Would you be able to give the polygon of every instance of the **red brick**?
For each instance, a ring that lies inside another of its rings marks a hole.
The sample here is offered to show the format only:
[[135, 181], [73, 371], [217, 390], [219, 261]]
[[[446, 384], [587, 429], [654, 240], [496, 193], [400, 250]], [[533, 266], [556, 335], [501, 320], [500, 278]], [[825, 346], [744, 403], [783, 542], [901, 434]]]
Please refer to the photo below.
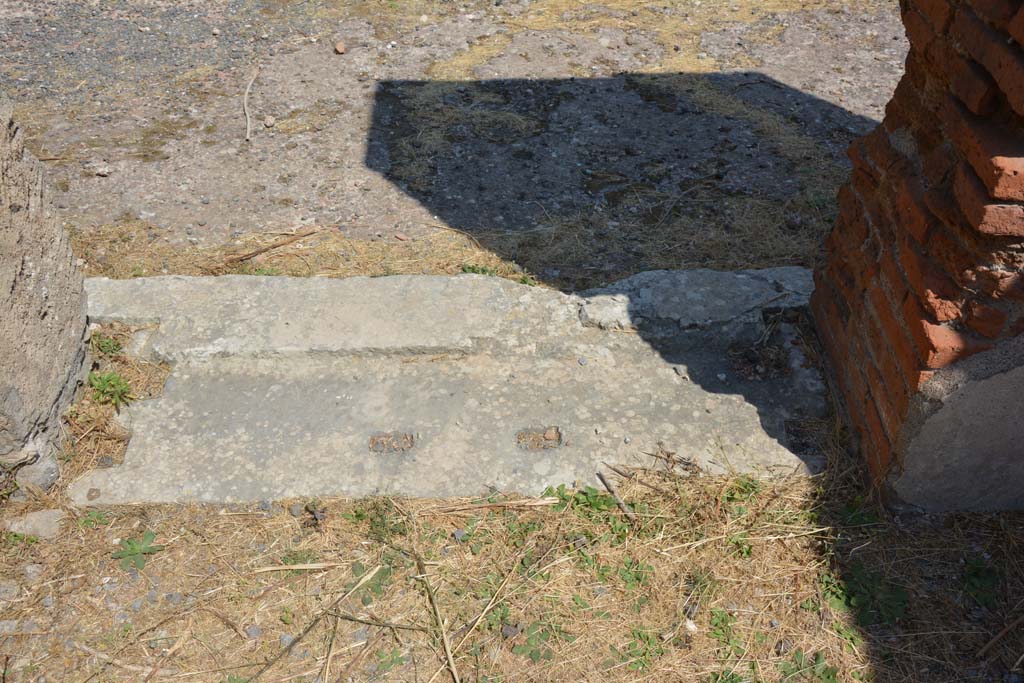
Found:
[[945, 31], [952, 17], [952, 8], [947, 0], [908, 0], [908, 4], [916, 10], [928, 20], [936, 32], [940, 33]]
[[901, 421], [905, 416], [909, 403], [909, 394], [903, 372], [893, 354], [885, 338], [871, 335], [875, 329], [869, 316], [865, 315], [860, 326], [864, 333], [868, 350], [873, 363], [880, 373], [887, 388], [887, 395], [895, 414]]
[[1007, 314], [999, 309], [973, 300], [968, 304], [965, 324], [977, 333], [990, 338], [998, 338], [1007, 320]]
[[1024, 204], [1010, 204], [992, 203], [982, 183], [968, 164], [962, 164], [957, 168], [954, 183], [954, 192], [957, 202], [969, 224], [983, 234], [997, 236], [1024, 237]]
[[868, 439], [867, 443], [861, 445], [875, 481], [883, 479], [886, 475], [891, 461], [892, 447], [886, 435], [874, 403], [870, 398], [865, 403], [864, 413]]
[[923, 196], [924, 192], [918, 181], [912, 177], [907, 177], [901, 181], [896, 199], [895, 208], [896, 218], [900, 228], [907, 231], [919, 242], [923, 242], [928, 231], [935, 220], [924, 204]]
[[987, 20], [1000, 29], [1004, 29], [1021, 6], [1020, 0], [971, 0], [971, 4], [977, 14]]
[[878, 413], [883, 431], [891, 444], [897, 440], [902, 424], [902, 418], [897, 408], [891, 403], [892, 379], [885, 379], [870, 360], [865, 359], [862, 365], [865, 371], [869, 387], [868, 394]]
[[1024, 115], [1024, 54], [1019, 46], [1007, 43], [1004, 36], [988, 27], [978, 17], [968, 10], [960, 8], [951, 26], [951, 35], [973, 59], [985, 67], [1002, 90], [1007, 100], [1018, 114]]
[[961, 56], [946, 40], [934, 40], [928, 45], [927, 58], [936, 71], [942, 74], [947, 81], [950, 91], [955, 95], [975, 114], [990, 114], [996, 107], [998, 88], [986, 71], [973, 61]]
[[1008, 31], [1020, 46], [1024, 47], [1024, 6], [1022, 6], [1015, 16], [1010, 22], [1008, 26]]
[[916, 247], [905, 240], [900, 243], [900, 260], [903, 270], [911, 289], [916, 292], [924, 306], [933, 317], [940, 322], [951, 321], [960, 317], [961, 311], [960, 304], [955, 300], [959, 298], [960, 290], [950, 278], [920, 253]]
[[958, 286], [970, 289], [983, 289], [986, 268], [978, 265], [988, 263], [992, 260], [992, 241], [1000, 239], [984, 236], [968, 224], [954, 198], [951, 191], [939, 202], [930, 191], [925, 195], [929, 208], [940, 219], [939, 223], [930, 230], [922, 251], [934, 263], [954, 280]]
[[956, 165], [956, 159], [950, 145], [945, 144], [937, 146], [925, 155], [922, 160], [922, 172], [924, 180], [932, 187], [944, 184], [948, 175]]
[[918, 50], [922, 55], [926, 53], [929, 46], [936, 37], [936, 31], [931, 23], [915, 9], [908, 7], [901, 13], [906, 34], [912, 50]]
[[912, 297], [908, 297], [903, 304], [904, 319], [911, 332], [919, 351], [921, 360], [927, 369], [940, 369], [975, 353], [991, 348], [990, 344], [978, 342], [946, 325], [936, 324], [926, 319], [924, 312]]
[[901, 368], [909, 386], [915, 388], [912, 380], [914, 372], [921, 368], [917, 352], [908, 338], [906, 333], [894, 314], [890, 302], [880, 288], [876, 287], [868, 290], [868, 298], [870, 302], [869, 311], [873, 316], [881, 331], [880, 337], [886, 340], [890, 344], [894, 357]]
[[887, 174], [892, 168], [901, 164], [904, 160], [902, 156], [892, 148], [888, 135], [884, 127], [879, 126], [861, 140], [868, 157], [881, 174]]
[[847, 148], [847, 156], [851, 161], [854, 169], [859, 170], [876, 179], [880, 176], [880, 172], [869, 159], [864, 148], [861, 140], [857, 139]]
[[993, 121], [979, 118], [969, 113], [957, 102], [950, 97], [940, 111], [945, 132], [953, 143], [965, 157], [985, 184], [993, 198], [1008, 200], [1024, 200], [1024, 133], [1005, 127]]
[[[942, 141], [940, 132], [936, 124], [935, 112], [940, 102], [937, 98], [925, 97], [924, 84], [916, 85], [908, 78], [904, 78], [899, 83], [892, 98], [886, 107], [885, 129], [891, 133], [903, 128], [911, 130], [919, 147], [929, 150]], [[908, 58], [908, 68], [919, 61]]]

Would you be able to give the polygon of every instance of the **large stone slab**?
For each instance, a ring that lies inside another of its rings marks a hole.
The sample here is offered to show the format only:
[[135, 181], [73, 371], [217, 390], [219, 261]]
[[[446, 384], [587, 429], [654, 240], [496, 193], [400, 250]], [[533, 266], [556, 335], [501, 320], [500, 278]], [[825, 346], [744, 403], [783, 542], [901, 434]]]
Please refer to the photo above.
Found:
[[85, 304], [81, 279], [64, 230], [48, 215], [41, 165], [25, 151], [23, 134], [12, 118], [12, 105], [0, 93], [0, 466], [43, 460], [20, 471], [17, 479], [41, 485], [52, 483], [46, 472], [57, 467], [52, 452], [59, 433], [59, 418], [72, 399], [85, 358]]
[[[667, 336], [644, 335], [645, 324], [637, 313], [634, 332], [593, 326], [583, 311], [602, 291], [579, 297], [482, 276], [363, 278], [339, 280], [240, 277], [89, 281], [90, 311], [97, 319], [160, 323], [148, 342], [148, 353], [176, 363], [162, 397], [133, 405], [122, 417], [133, 433], [123, 465], [90, 472], [71, 486], [71, 497], [80, 504], [192, 501], [247, 501], [298, 496], [393, 494], [416, 496], [475, 495], [491, 488], [537, 495], [548, 485], [594, 482], [603, 461], [653, 465], [650, 454], [662, 446], [713, 472], [739, 471], [778, 476], [817, 469], [821, 455], [792, 449], [787, 423], [822, 413], [825, 387], [802, 372], [788, 372], [758, 380], [738, 372], [728, 347], [746, 341], [726, 334], [735, 321], [724, 313], [717, 322]], [[798, 346], [787, 342], [790, 366], [805, 371]], [[748, 299], [738, 298], [734, 312], [752, 326]], [[721, 284], [718, 294], [726, 301], [728, 281], [711, 275]], [[613, 296], [629, 296], [630, 287], [618, 287]], [[643, 280], [644, 292], [659, 279]], [[795, 294], [788, 307], [804, 303]]]

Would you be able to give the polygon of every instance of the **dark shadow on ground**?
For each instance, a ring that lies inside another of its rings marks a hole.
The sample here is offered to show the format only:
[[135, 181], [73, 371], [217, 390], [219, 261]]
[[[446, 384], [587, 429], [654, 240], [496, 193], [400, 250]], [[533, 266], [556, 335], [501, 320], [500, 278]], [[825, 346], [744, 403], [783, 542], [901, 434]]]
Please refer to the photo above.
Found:
[[[377, 87], [365, 162], [420, 202], [442, 221], [522, 269], [521, 279], [591, 296], [591, 289], [646, 271], [670, 268], [739, 269], [813, 264], [821, 239], [834, 220], [835, 191], [847, 173], [844, 151], [852, 138], [870, 130], [874, 122], [754, 72], [703, 75], [622, 74], [611, 78], [585, 79], [454, 81], [383, 81]], [[760, 320], [683, 336], [656, 321], [635, 292], [628, 292], [627, 320], [668, 362], [685, 367], [688, 378], [712, 393], [737, 394], [756, 407], [765, 432], [820, 470], [821, 454], [802, 442], [800, 421], [820, 417], [823, 400], [804, 400], [806, 386], [790, 376], [799, 335], [800, 319], [774, 316], [766, 329]], [[749, 298], [725, 281], [702, 289], [701, 298], [744, 301], [737, 312], [757, 309], [760, 301], [786, 298], [784, 286], [773, 280], [761, 300]], [[462, 265], [470, 272], [489, 272], [472, 264]]]
[[616, 280], [632, 273], [669, 266], [732, 268], [811, 264], [824, 231], [832, 224], [835, 191], [847, 172], [844, 150], [852, 139], [869, 131], [875, 122], [753, 72], [706, 75], [627, 74], [597, 79], [450, 81], [383, 81], [377, 87], [366, 164], [402, 188], [447, 224], [464, 231], [546, 284], [577, 291]]
[[[600, 79], [445, 81], [385, 81], [378, 85], [365, 162], [427, 207], [438, 218], [522, 269], [522, 279], [580, 293], [650, 269], [703, 267], [724, 270], [814, 264], [820, 242], [834, 221], [834, 194], [848, 172], [843, 152], [852, 139], [869, 131], [876, 123], [755, 72], [699, 75], [626, 74]], [[1006, 515], [955, 516], [941, 519], [890, 513], [874, 504], [858, 459], [842, 454], [846, 439], [804, 427], [829, 423], [813, 412], [780, 420], [771, 375], [786, 342], [779, 329], [802, 332], [813, 359], [813, 331], [799, 313], [788, 313], [762, 343], [743, 346], [638, 329], [667, 361], [687, 366], [691, 379], [713, 393], [738, 393], [759, 409], [766, 431], [809, 461], [828, 452], [830, 466], [821, 481], [819, 506], [807, 512], [832, 534], [821, 546], [823, 561], [818, 601], [805, 607], [820, 614], [823, 664], [807, 653], [806, 667], [777, 672], [787, 681], [826, 683], [837, 680], [827, 666], [828, 648], [867, 648], [871, 662], [869, 669], [839, 674], [840, 681], [974, 681], [1024, 683], [1013, 666], [1023, 641], [1015, 632], [984, 646], [1018, 615], [1024, 596], [1019, 560], [1023, 534], [1019, 518]], [[717, 683], [762, 680], [739, 665], [724, 664]], [[777, 633], [776, 653], [793, 663], [784, 633]], [[843, 614], [851, 614], [857, 628], [842, 627]], [[463, 270], [488, 273], [473, 263]]]

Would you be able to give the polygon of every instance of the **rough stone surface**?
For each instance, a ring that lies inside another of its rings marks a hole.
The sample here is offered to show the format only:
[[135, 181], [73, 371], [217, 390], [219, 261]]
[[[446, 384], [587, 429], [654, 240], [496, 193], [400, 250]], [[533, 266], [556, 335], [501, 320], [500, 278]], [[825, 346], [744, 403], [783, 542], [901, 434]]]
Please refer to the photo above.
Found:
[[85, 307], [81, 275], [75, 264], [65, 233], [47, 214], [41, 166], [24, 150], [24, 137], [12, 117], [12, 105], [0, 94], [0, 269], [0, 391], [0, 464], [10, 465], [49, 456], [56, 436], [59, 416], [71, 400], [85, 358]]
[[813, 289], [813, 280], [809, 271], [798, 266], [750, 271], [728, 272], [702, 269], [682, 271], [650, 271], [641, 273], [604, 288], [582, 293], [584, 300], [581, 316], [584, 323], [607, 329], [639, 329], [662, 336], [685, 331], [709, 329], [735, 337], [759, 336], [764, 330], [763, 312], [770, 308], [785, 309], [805, 305]]
[[[60, 468], [56, 456], [52, 453], [41, 454], [33, 463], [19, 467], [14, 479], [21, 490], [33, 486], [45, 491], [56, 483], [60, 475]], [[24, 498], [23, 492], [19, 490], [15, 495], [20, 498]]]
[[1013, 483], [1024, 481], [1024, 460], [1020, 456], [1020, 397], [1024, 392], [1024, 366], [1019, 365], [1024, 353], [1024, 337], [993, 351], [977, 355], [939, 373], [928, 383], [916, 401], [906, 427], [908, 446], [901, 467], [890, 475], [889, 482], [899, 499], [928, 511], [960, 510], [981, 511], [1020, 508], [1024, 503], [1024, 493]]
[[57, 509], [49, 509], [29, 513], [6, 521], [5, 526], [8, 531], [20, 534], [33, 536], [44, 539], [53, 539], [59, 534], [61, 523], [66, 516], [64, 511]]
[[7, 601], [12, 601], [18, 598], [21, 593], [21, 587], [16, 581], [10, 580], [0, 580], [0, 600]]
[[[751, 315], [750, 280], [772, 282], [773, 275], [743, 274], [732, 279], [709, 273], [692, 275], [695, 291], [704, 278], [714, 278], [720, 298], [712, 323], [681, 330], [678, 303], [658, 301], [653, 292], [669, 292], [680, 275], [665, 272], [579, 297], [482, 276], [361, 278], [334, 280], [245, 277], [136, 279], [129, 281], [89, 280], [90, 312], [96, 319], [159, 322], [150, 339], [150, 354], [176, 363], [162, 396], [130, 407], [132, 435], [123, 465], [87, 473], [70, 488], [78, 504], [180, 501], [255, 501], [296, 496], [391, 494], [418, 496], [474, 495], [491, 488], [535, 494], [556, 483], [591, 483], [602, 462], [647, 462], [660, 444], [712, 471], [747, 471], [776, 476], [818, 468], [819, 454], [791, 451], [786, 422], [822, 414], [825, 386], [809, 387], [807, 377], [791, 373], [751, 380], [734, 367], [728, 348], [747, 343], [731, 333], [757, 321]], [[634, 295], [641, 304], [625, 325], [633, 332], [605, 330], [583, 322], [589, 301]], [[795, 287], [783, 291], [786, 307], [807, 304]], [[666, 330], [668, 319], [675, 327], [672, 335], [647, 333]]]

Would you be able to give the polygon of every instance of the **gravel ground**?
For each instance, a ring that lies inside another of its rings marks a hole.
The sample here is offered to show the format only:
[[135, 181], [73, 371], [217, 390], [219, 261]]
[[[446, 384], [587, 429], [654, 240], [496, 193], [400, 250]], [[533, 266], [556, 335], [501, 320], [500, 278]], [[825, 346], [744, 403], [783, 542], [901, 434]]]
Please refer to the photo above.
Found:
[[[248, 234], [329, 225], [356, 239], [424, 238], [443, 224], [473, 233], [489, 248], [564, 289], [593, 284], [592, 273], [614, 276], [667, 265], [744, 266], [810, 262], [831, 217], [832, 196], [846, 169], [842, 152], [851, 139], [874, 126], [901, 72], [906, 47], [895, 2], [877, 0], [641, 3], [618, 0], [584, 5], [557, 0], [502, 2], [296, 0], [122, 1], [0, 0], [0, 88], [12, 95], [34, 152], [47, 161], [57, 211], [71, 229], [86, 231], [127, 218], [145, 221], [162, 239], [210, 246]], [[775, 244], [798, 232], [788, 249], [743, 246], [759, 233]], [[253, 139], [245, 141], [244, 91], [259, 67], [249, 95]], [[565, 241], [613, 248], [557, 249]], [[668, 250], [679, 256], [671, 263], [658, 255]]]

